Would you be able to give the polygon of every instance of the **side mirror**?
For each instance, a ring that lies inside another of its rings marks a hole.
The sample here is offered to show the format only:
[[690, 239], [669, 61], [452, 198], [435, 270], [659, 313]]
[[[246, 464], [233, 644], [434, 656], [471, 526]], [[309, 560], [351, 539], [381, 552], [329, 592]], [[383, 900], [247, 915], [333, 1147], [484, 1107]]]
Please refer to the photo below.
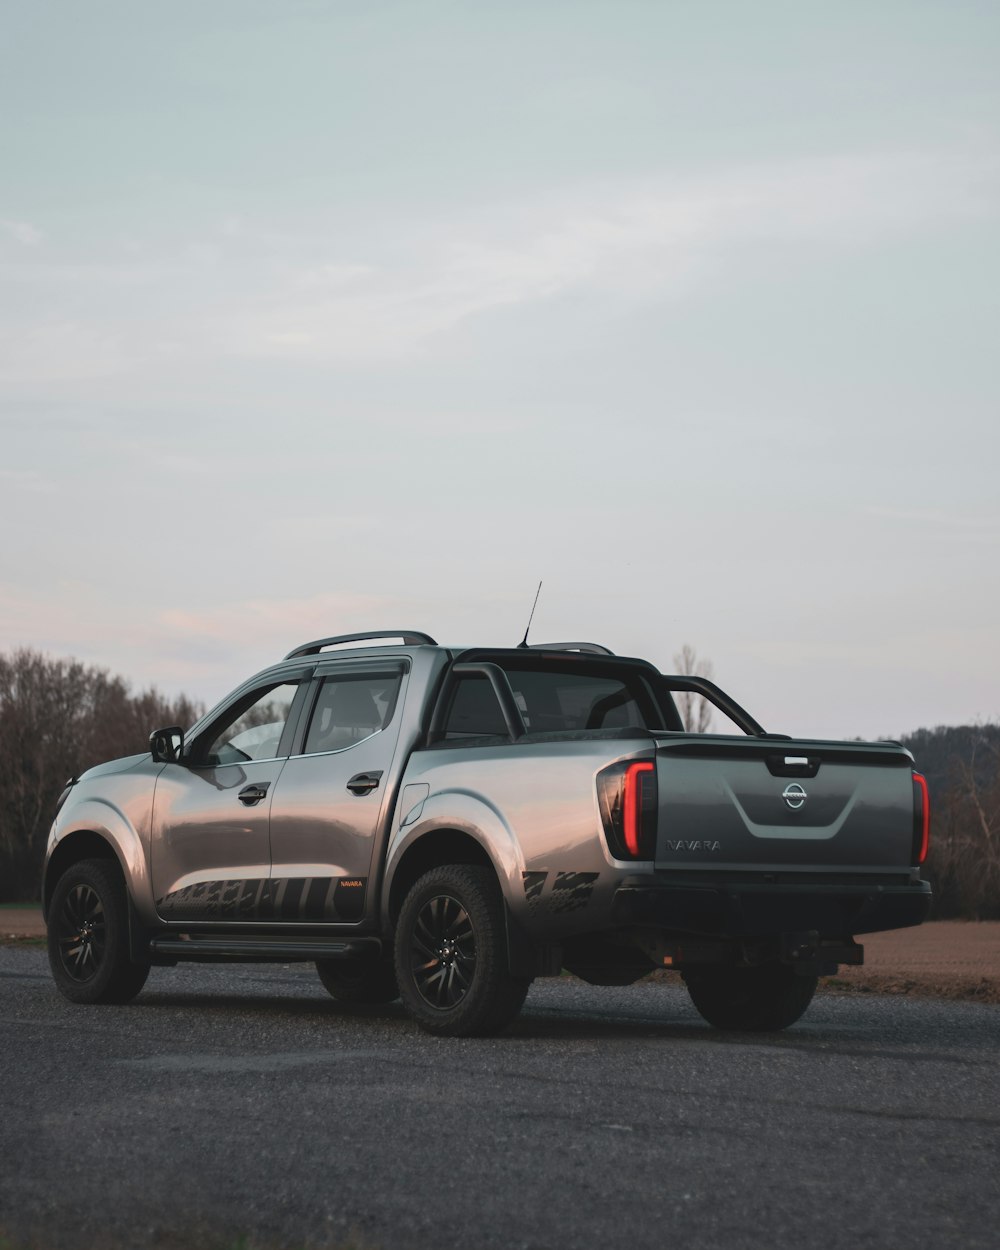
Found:
[[153, 761], [162, 763], [179, 762], [182, 753], [184, 744], [184, 731], [179, 725], [154, 730], [150, 735], [149, 742]]

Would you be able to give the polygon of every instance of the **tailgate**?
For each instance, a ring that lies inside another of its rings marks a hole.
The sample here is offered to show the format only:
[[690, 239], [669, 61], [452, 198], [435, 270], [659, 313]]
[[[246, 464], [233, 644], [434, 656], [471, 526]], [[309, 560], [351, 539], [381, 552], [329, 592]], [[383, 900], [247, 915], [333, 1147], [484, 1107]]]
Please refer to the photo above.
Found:
[[724, 866], [734, 869], [790, 868], [899, 872], [913, 863], [914, 805], [911, 756], [895, 745], [812, 742], [761, 743], [760, 739], [705, 736], [695, 740], [681, 735], [657, 742], [658, 811], [656, 865], [658, 869], [704, 869]]

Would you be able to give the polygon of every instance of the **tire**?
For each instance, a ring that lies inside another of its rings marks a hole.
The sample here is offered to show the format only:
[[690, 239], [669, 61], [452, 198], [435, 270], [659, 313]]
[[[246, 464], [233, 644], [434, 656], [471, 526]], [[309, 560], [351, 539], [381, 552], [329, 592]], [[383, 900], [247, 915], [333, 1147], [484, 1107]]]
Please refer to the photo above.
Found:
[[439, 1036], [487, 1036], [501, 1032], [520, 1011], [532, 978], [513, 977], [508, 970], [504, 904], [495, 876], [489, 868], [470, 865], [449, 865], [433, 869], [417, 880], [404, 900], [396, 928], [395, 965], [401, 997], [408, 1012], [424, 1030]]
[[339, 1002], [346, 1004], [370, 1005], [390, 1003], [400, 997], [394, 967], [390, 960], [377, 956], [368, 958], [316, 960], [316, 968], [321, 982], [330, 995]]
[[49, 963], [56, 986], [65, 997], [74, 1003], [95, 1004], [121, 1004], [130, 1001], [142, 990], [149, 973], [149, 965], [132, 963], [129, 953], [128, 908], [125, 886], [117, 865], [101, 858], [81, 861], [69, 867], [56, 883], [48, 912], [47, 938]]
[[775, 1031], [786, 1028], [801, 1017], [812, 1000], [818, 981], [817, 976], [799, 976], [788, 965], [773, 962], [757, 966], [744, 968], [707, 968], [683, 974], [689, 994], [696, 1009], [709, 1024], [722, 1030]]

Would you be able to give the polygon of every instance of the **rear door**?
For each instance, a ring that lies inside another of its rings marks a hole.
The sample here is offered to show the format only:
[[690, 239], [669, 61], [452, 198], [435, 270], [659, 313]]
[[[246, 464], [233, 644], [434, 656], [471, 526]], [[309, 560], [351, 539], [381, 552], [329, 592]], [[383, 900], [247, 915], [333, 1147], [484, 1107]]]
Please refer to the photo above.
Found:
[[352, 924], [364, 916], [376, 832], [389, 813], [391, 767], [397, 744], [408, 660], [391, 658], [384, 660], [335, 660], [319, 666], [296, 749], [283, 768], [273, 792], [270, 821], [271, 888], [276, 920]]
[[695, 740], [680, 734], [657, 742], [657, 777], [659, 797], [656, 867], [664, 869], [800, 867], [810, 871], [900, 872], [911, 864], [913, 842], [913, 805], [912, 760], [903, 749], [889, 745], [810, 742], [763, 744], [758, 740], [705, 735]]

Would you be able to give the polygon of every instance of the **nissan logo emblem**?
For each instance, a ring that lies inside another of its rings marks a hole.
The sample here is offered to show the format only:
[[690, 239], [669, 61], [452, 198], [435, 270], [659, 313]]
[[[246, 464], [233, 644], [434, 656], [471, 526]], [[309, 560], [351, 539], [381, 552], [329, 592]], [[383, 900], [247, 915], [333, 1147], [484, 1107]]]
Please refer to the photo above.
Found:
[[807, 795], [803, 787], [797, 783], [791, 783], [785, 787], [782, 793], [782, 797], [790, 809], [797, 810], [801, 808], [806, 801]]

